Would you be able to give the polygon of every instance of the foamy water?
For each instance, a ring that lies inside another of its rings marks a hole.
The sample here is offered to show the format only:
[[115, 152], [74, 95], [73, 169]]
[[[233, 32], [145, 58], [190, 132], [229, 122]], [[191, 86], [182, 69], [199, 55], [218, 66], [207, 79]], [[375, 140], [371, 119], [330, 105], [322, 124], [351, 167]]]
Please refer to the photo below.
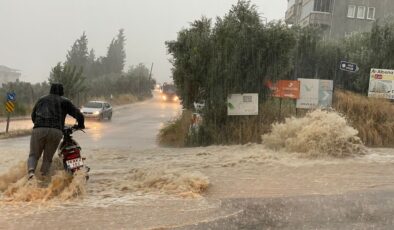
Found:
[[[319, 112], [307, 116], [305, 119], [290, 119], [285, 123], [274, 127], [271, 136], [265, 136], [265, 145], [254, 144], [231, 146], [212, 146], [204, 148], [171, 149], [159, 148], [139, 151], [124, 149], [84, 149], [82, 155], [87, 158], [86, 163], [91, 167], [90, 178], [87, 184], [83, 173], [72, 178], [64, 173], [57, 159], [54, 163], [51, 178], [39, 178], [31, 183], [26, 180], [26, 163], [27, 153], [21, 150], [5, 149], [7, 153], [0, 160], [0, 221], [6, 223], [8, 228], [19, 228], [29, 223], [32, 219], [24, 217], [35, 217], [34, 222], [37, 229], [51, 226], [51, 221], [67, 218], [72, 219], [74, 224], [69, 228], [80, 228], [79, 222], [91, 227], [100, 223], [108, 229], [131, 228], [140, 229], [161, 226], [173, 226], [218, 218], [232, 214], [220, 209], [221, 199], [236, 198], [297, 196], [315, 194], [341, 194], [351, 191], [394, 188], [394, 166], [394, 149], [366, 149], [355, 136], [356, 132], [337, 114]], [[106, 221], [107, 215], [112, 217]]]
[[[45, 202], [54, 199], [63, 200], [68, 200], [73, 198], [83, 196], [85, 193], [86, 179], [86, 172], [81, 170], [73, 176], [65, 172], [62, 168], [62, 164], [59, 158], [55, 158], [52, 167], [49, 177], [44, 177], [36, 176], [31, 180], [27, 180], [26, 173], [26, 162], [21, 162], [14, 166], [6, 173], [0, 176], [0, 189], [3, 193], [3, 201], [10, 202]], [[36, 167], [40, 169], [40, 164]], [[35, 175], [39, 174], [37, 171]]]
[[361, 140], [357, 135], [358, 131], [349, 125], [345, 118], [337, 113], [319, 110], [308, 113], [305, 117], [299, 118], [287, 118], [284, 123], [273, 124], [272, 132], [263, 136], [263, 141], [265, 145], [271, 148], [279, 150], [284, 150], [291, 153], [294, 152], [299, 153], [307, 157], [319, 157], [323, 156], [344, 157], [355, 155], [364, 154], [366, 150]]

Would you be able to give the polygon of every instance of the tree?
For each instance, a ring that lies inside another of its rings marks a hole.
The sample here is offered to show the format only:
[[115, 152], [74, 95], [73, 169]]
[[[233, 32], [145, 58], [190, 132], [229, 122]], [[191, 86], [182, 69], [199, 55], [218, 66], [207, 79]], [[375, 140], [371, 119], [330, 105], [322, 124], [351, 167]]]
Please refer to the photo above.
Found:
[[97, 60], [96, 59], [95, 53], [94, 49], [91, 49], [87, 58], [87, 61], [84, 70], [85, 70], [84, 73], [86, 77], [90, 79], [97, 78], [100, 73], [100, 67], [101, 63]]
[[290, 70], [290, 57], [295, 41], [294, 31], [288, 29], [284, 24], [280, 22], [264, 25], [255, 6], [248, 1], [241, 0], [222, 18], [218, 18], [213, 28], [211, 26], [211, 20], [203, 18], [192, 23], [189, 28], [179, 32], [176, 41], [170, 41], [166, 43], [168, 51], [173, 57], [173, 78], [181, 97], [183, 106], [187, 109], [193, 109], [193, 102], [205, 102], [203, 114], [204, 120], [202, 128], [206, 130], [205, 134], [211, 137], [210, 143], [241, 143], [252, 140], [238, 136], [234, 130], [247, 123], [252, 127], [251, 133], [255, 137], [254, 141], [258, 141], [259, 137], [260, 117], [250, 118], [246, 117], [228, 118], [227, 113], [227, 99], [230, 94], [245, 93], [259, 93], [261, 104], [267, 98], [268, 90], [263, 87], [264, 81], [280, 79], [287, 75]]
[[211, 20], [203, 17], [190, 24], [191, 28], [182, 30], [178, 34], [177, 41], [170, 41], [166, 42], [169, 54], [173, 54], [173, 58], [171, 61], [174, 67], [173, 70], [173, 79], [179, 90], [179, 95], [181, 99], [183, 106], [188, 109], [193, 108], [193, 103], [205, 100], [204, 87], [205, 81], [208, 74], [212, 53], [213, 42], [211, 36], [212, 31], [211, 24]]
[[111, 42], [108, 48], [107, 57], [106, 55], [105, 60], [106, 72], [109, 73], [117, 73], [119, 74], [123, 72], [125, 61], [126, 56], [124, 48], [126, 39], [125, 38], [123, 29], [120, 29], [116, 39], [114, 38]]
[[86, 67], [88, 63], [88, 41], [85, 33], [84, 31], [80, 38], [76, 40], [71, 48], [67, 53], [65, 65], [70, 66], [74, 66], [77, 68], [86, 68]]
[[58, 63], [52, 70], [49, 79], [49, 83], [59, 83], [63, 84], [64, 88], [64, 95], [69, 98], [74, 99], [78, 96], [80, 92], [85, 90], [86, 89], [85, 82], [85, 78], [83, 75], [83, 69], [82, 67], [77, 69], [77, 67], [75, 66], [71, 66], [64, 64]]

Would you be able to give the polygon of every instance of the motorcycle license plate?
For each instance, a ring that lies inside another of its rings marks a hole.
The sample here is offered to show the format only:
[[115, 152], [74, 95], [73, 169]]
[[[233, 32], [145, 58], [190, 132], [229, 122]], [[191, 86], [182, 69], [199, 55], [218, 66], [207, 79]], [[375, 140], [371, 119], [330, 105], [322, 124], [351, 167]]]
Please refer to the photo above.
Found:
[[67, 160], [66, 163], [69, 168], [72, 169], [78, 168], [83, 166], [83, 162], [81, 158], [74, 158], [76, 159]]

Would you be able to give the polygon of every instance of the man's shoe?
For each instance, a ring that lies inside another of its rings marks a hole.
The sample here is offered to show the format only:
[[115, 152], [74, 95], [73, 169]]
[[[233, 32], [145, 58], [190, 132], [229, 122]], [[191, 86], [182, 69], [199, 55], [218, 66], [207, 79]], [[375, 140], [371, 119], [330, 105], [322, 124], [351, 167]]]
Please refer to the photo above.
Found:
[[30, 171], [28, 174], [28, 180], [29, 180], [33, 179], [35, 175], [33, 171]]

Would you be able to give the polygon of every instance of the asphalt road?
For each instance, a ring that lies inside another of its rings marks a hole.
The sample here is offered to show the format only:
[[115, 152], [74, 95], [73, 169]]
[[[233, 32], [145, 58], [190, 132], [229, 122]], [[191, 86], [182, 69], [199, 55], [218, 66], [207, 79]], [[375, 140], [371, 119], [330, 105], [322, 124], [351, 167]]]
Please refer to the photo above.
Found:
[[[97, 121], [93, 119], [86, 120], [86, 128], [85, 133], [79, 132], [73, 134], [83, 148], [88, 149], [109, 148], [126, 149], [135, 149], [137, 150], [153, 148], [157, 146], [156, 141], [156, 136], [159, 130], [166, 122], [180, 114], [181, 110], [181, 106], [177, 103], [169, 102], [171, 103], [163, 102], [160, 98], [158, 92], [154, 92], [154, 98], [141, 102], [133, 104], [115, 107], [111, 122], [106, 119], [102, 121]], [[0, 140], [0, 146], [7, 146], [17, 148], [26, 148], [29, 142], [30, 137], [23, 137], [10, 140]], [[28, 129], [32, 128], [32, 123], [29, 119], [12, 121], [10, 126], [11, 130]], [[72, 118], [68, 117], [66, 122], [72, 124], [76, 121]], [[5, 127], [5, 122], [1, 122], [0, 125]]]
[[[230, 146], [214, 146], [206, 148], [179, 149], [161, 148], [156, 144], [156, 136], [160, 127], [166, 122], [180, 113], [181, 107], [174, 103], [163, 103], [157, 97], [148, 101], [120, 107], [115, 110], [112, 121], [87, 121], [86, 133], [76, 133], [75, 138], [82, 147], [88, 163], [92, 169], [84, 197], [70, 200], [55, 199], [51, 201], [19, 202], [2, 202], [0, 193], [0, 229], [202, 229], [382, 229], [394, 229], [394, 149], [369, 149], [368, 155], [347, 159], [303, 159], [290, 154], [271, 151], [260, 145]], [[26, 159], [30, 137], [0, 140], [0, 175], [13, 168], [15, 164]], [[209, 181], [209, 188], [201, 192], [192, 188]], [[21, 126], [28, 125], [29, 121], [20, 121]], [[29, 191], [22, 190], [21, 195], [29, 195]], [[20, 169], [24, 172], [24, 164]]]

